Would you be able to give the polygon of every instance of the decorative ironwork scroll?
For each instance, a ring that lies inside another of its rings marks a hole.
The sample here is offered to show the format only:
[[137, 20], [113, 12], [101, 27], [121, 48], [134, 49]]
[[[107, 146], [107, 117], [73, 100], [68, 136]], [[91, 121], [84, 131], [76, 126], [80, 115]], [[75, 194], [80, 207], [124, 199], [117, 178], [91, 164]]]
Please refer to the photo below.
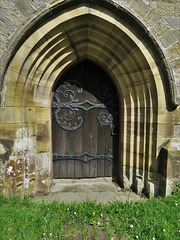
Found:
[[98, 120], [100, 124], [104, 126], [112, 124], [113, 120], [113, 119], [112, 115], [105, 112], [101, 112], [98, 116]]
[[[107, 86], [102, 86], [104, 87], [100, 88], [98, 94], [103, 103], [94, 103], [88, 100], [83, 100], [85, 101], [80, 102], [78, 98], [77, 99], [79, 93], [80, 95], [83, 91], [83, 89], [80, 83], [74, 80], [69, 80], [65, 82], [55, 91], [54, 98], [52, 104], [52, 108], [55, 109], [54, 112], [55, 117], [56, 121], [61, 128], [65, 130], [75, 130], [81, 127], [83, 122], [83, 120], [81, 116], [77, 116], [76, 112], [80, 110], [81, 109], [87, 112], [88, 111], [92, 109], [113, 109], [113, 92], [111, 88]], [[111, 125], [111, 129], [112, 127], [113, 119], [112, 115], [105, 112], [101, 112], [98, 117], [98, 120], [100, 124], [104, 126], [107, 125]], [[76, 90], [73, 90], [72, 87], [74, 85], [76, 86]]]
[[[103, 159], [107, 160], [109, 165], [113, 164], [112, 163], [113, 156], [112, 153], [111, 155], [112, 151], [113, 150], [109, 149], [109, 153], [104, 155], [97, 155], [91, 154], [87, 152], [85, 152], [81, 154], [73, 156], [69, 156], [53, 155], [53, 159], [54, 161], [59, 160], [78, 160], [84, 162], [82, 163], [87, 163], [93, 160]], [[89, 159], [84, 159], [86, 157]]]

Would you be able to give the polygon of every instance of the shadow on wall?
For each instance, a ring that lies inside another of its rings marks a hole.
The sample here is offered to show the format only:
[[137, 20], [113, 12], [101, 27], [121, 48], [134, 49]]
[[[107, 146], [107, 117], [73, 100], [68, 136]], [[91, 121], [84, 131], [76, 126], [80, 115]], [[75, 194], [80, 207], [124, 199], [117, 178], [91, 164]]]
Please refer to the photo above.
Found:
[[[123, 122], [123, 127], [121, 128], [126, 137], [125, 141], [125, 145], [126, 153], [124, 165], [124, 174], [125, 178], [130, 184], [130, 188], [135, 192], [139, 194], [142, 193], [149, 197], [150, 193], [156, 196], [158, 193], [158, 178], [157, 173], [158, 163], [156, 155], [157, 143], [157, 126], [158, 106], [157, 93], [155, 84], [154, 83], [149, 86], [149, 84], [142, 84], [142, 88], [145, 94], [143, 101], [139, 100], [140, 96], [134, 93], [133, 105], [132, 103], [128, 109], [127, 107], [127, 123]], [[122, 185], [126, 187], [125, 181]], [[124, 144], [122, 139], [122, 146]], [[128, 125], [125, 127], [124, 125]]]

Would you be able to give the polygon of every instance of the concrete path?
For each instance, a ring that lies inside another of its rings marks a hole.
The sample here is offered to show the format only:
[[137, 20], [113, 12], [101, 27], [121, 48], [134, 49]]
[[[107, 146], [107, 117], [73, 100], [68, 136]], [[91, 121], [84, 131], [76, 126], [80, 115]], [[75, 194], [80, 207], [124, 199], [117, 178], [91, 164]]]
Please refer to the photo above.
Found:
[[40, 201], [44, 200], [50, 202], [54, 201], [63, 202], [79, 202], [87, 200], [94, 201], [98, 203], [110, 203], [116, 200], [125, 202], [130, 201], [137, 201], [142, 200], [144, 199], [130, 191], [125, 190], [120, 188], [114, 181], [113, 183], [111, 178], [97, 178], [93, 179], [77, 179], [79, 180], [73, 179], [54, 179], [52, 180], [52, 184], [50, 190], [50, 194], [46, 196], [37, 196], [34, 200]]

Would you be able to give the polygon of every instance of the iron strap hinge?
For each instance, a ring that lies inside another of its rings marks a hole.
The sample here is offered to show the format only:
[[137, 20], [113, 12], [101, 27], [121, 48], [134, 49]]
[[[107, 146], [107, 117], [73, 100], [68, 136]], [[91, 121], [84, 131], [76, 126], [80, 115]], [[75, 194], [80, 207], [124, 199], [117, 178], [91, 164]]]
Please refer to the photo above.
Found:
[[[62, 156], [63, 155], [53, 155], [53, 159], [54, 161], [61, 160], [78, 160], [84, 162], [82, 163], [87, 163], [93, 160], [97, 160], [102, 159], [107, 160], [109, 165], [113, 164], [112, 163], [112, 161], [113, 155], [108, 153], [109, 154], [101, 155], [97, 155], [91, 154], [87, 152], [84, 152], [84, 153], [77, 155], [68, 155], [70, 156], [66, 155]], [[82, 158], [84, 157], [86, 156], [89, 158], [87, 159]], [[112, 151], [111, 149], [110, 151]]]

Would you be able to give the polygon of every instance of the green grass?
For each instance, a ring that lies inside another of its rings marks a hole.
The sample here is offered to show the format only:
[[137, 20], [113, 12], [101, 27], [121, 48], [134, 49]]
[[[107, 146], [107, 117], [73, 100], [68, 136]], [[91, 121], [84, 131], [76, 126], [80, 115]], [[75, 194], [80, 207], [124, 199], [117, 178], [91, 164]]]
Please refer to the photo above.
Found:
[[173, 240], [180, 239], [180, 192], [178, 187], [172, 196], [167, 197], [163, 199], [158, 198], [154, 198], [150, 200], [132, 203], [124, 203], [116, 201], [111, 204], [96, 204], [95, 202], [85, 201], [81, 203], [62, 203], [60, 204], [56, 202], [50, 203], [38, 203], [33, 201], [27, 197], [22, 200], [18, 198], [10, 198], [8, 199], [0, 196], [0, 240], [13, 239], [35, 240], [44, 239], [78, 239], [76, 240], [85, 239], [141, 239], [145, 240], [156, 239], [161, 240], [166, 239]]

